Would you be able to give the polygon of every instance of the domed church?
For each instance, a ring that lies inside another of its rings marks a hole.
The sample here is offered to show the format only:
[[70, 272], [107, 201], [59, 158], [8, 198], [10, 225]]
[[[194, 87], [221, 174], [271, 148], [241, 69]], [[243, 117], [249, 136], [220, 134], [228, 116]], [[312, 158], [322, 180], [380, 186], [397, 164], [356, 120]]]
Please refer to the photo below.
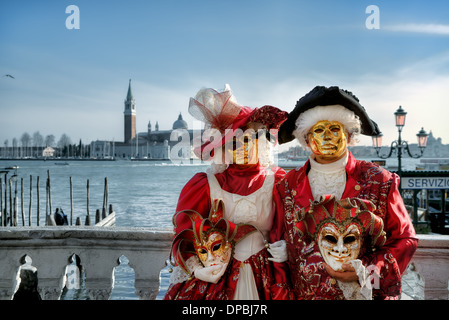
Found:
[[107, 157], [119, 159], [144, 160], [170, 160], [171, 149], [180, 142], [180, 138], [182, 132], [184, 133], [188, 132], [190, 139], [190, 148], [181, 148], [179, 152], [178, 156], [184, 159], [190, 159], [193, 153], [191, 149], [193, 137], [193, 130], [189, 130], [187, 122], [184, 120], [181, 113], [178, 116], [170, 130], [160, 130], [157, 120], [153, 130], [151, 121], [148, 122], [147, 132], [142, 132], [136, 133], [136, 106], [131, 87], [131, 78], [130, 80], [127, 95], [124, 103], [125, 107], [124, 114], [124, 142], [106, 141], [93, 141], [91, 144], [91, 156], [98, 158], [107, 158]]

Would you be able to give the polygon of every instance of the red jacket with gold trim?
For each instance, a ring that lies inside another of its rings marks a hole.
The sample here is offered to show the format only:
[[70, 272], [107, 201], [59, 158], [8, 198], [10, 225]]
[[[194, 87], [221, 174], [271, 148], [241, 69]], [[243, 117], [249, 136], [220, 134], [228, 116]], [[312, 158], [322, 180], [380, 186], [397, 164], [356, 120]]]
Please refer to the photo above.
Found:
[[[377, 274], [370, 278], [379, 277], [378, 285], [374, 284], [373, 295], [374, 299], [399, 299], [401, 292], [401, 275], [405, 270], [417, 247], [418, 239], [398, 189], [399, 179], [397, 175], [369, 162], [356, 160], [350, 152], [346, 168], [347, 180], [342, 199], [356, 197], [372, 201], [377, 207], [374, 213], [383, 219], [387, 238], [385, 245], [376, 251], [368, 253], [361, 258], [364, 265]], [[278, 238], [282, 233], [286, 241], [289, 260], [289, 271], [281, 264], [275, 274], [278, 284], [290, 279], [292, 288], [295, 293], [297, 299], [345, 299], [335, 280], [329, 276], [324, 267], [322, 258], [317, 245], [314, 241], [301, 238], [294, 228], [294, 222], [297, 211], [310, 205], [313, 198], [307, 174], [311, 167], [308, 160], [303, 167], [291, 170], [277, 186], [275, 197], [279, 214], [272, 230], [272, 238]]]

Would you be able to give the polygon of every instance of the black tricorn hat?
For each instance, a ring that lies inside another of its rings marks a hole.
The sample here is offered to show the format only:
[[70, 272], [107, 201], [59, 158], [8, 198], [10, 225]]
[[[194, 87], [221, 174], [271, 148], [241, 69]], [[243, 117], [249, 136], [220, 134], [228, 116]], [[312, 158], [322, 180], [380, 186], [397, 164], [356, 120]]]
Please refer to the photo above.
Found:
[[361, 134], [372, 136], [379, 135], [380, 131], [376, 123], [370, 119], [363, 106], [359, 102], [358, 98], [350, 92], [334, 86], [328, 88], [323, 86], [317, 86], [297, 102], [293, 111], [289, 113], [288, 119], [281, 126], [278, 134], [280, 144], [288, 142], [295, 138], [292, 133], [296, 128], [296, 121], [300, 114], [307, 110], [318, 106], [337, 105], [341, 105], [355, 113], [359, 118], [361, 122]]

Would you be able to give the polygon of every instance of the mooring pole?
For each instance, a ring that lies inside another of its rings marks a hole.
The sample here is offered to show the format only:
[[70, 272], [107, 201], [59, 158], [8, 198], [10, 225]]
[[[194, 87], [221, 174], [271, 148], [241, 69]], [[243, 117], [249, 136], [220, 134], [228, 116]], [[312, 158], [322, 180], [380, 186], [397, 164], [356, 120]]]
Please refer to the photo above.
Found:
[[70, 200], [71, 206], [70, 221], [70, 225], [73, 225], [73, 192], [72, 177], [70, 177]]
[[29, 212], [28, 223], [30, 227], [31, 225], [31, 216], [32, 200], [32, 175], [30, 175], [30, 188], [29, 205]]

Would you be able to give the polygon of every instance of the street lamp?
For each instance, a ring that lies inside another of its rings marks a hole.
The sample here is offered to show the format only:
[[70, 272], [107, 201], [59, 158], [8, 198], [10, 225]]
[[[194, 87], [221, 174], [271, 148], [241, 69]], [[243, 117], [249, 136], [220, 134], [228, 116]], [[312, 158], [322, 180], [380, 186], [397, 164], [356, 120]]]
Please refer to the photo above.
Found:
[[424, 131], [423, 127], [417, 134], [418, 141], [418, 145], [420, 149], [420, 154], [412, 155], [408, 145], [407, 141], [402, 141], [401, 136], [402, 129], [404, 126], [407, 112], [404, 111], [400, 105], [394, 114], [395, 116], [396, 125], [398, 129], [398, 139], [392, 142], [391, 144], [389, 153], [386, 155], [381, 155], [380, 152], [382, 144], [382, 132], [372, 138], [374, 147], [378, 156], [383, 159], [391, 157], [393, 151], [397, 151], [398, 163], [398, 175], [401, 176], [402, 170], [401, 161], [403, 148], [411, 158], [418, 158], [422, 157], [425, 148], [427, 143], [428, 134]]

